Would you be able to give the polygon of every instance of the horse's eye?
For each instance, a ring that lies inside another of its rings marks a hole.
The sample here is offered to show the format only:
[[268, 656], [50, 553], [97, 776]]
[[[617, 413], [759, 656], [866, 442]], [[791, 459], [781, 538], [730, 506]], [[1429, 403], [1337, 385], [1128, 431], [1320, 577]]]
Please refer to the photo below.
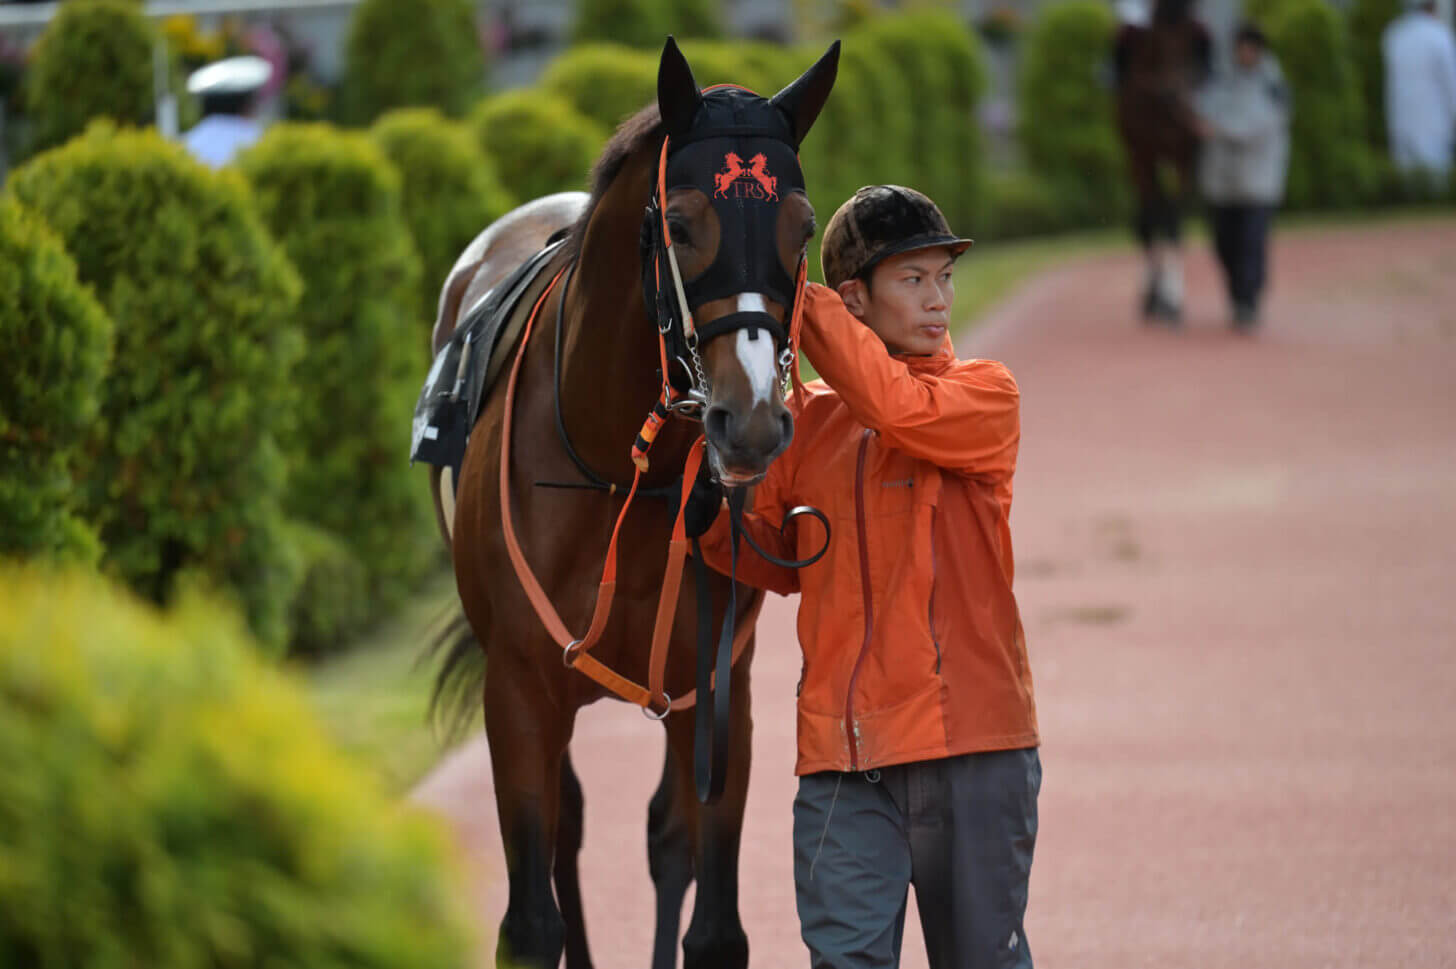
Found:
[[692, 245], [691, 235], [686, 225], [680, 221], [676, 220], [669, 220], [669, 232], [673, 243], [690, 246]]

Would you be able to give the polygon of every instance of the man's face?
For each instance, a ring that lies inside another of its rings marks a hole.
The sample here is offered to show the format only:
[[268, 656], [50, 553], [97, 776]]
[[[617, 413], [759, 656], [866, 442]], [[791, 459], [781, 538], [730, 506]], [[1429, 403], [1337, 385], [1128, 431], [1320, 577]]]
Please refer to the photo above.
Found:
[[1248, 41], [1241, 41], [1235, 47], [1235, 57], [1237, 62], [1243, 69], [1250, 69], [1258, 65], [1262, 52], [1260, 46], [1256, 43]]
[[952, 277], [954, 256], [949, 247], [940, 246], [910, 251], [886, 258], [872, 272], [869, 287], [861, 279], [851, 279], [839, 285], [838, 290], [848, 309], [880, 337], [890, 352], [927, 355], [937, 352], [945, 339], [955, 292]]

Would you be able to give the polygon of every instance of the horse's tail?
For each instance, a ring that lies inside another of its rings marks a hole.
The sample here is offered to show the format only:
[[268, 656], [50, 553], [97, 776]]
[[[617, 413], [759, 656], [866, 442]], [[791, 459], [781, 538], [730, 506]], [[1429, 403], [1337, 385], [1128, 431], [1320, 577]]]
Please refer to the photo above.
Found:
[[463, 611], [456, 603], [449, 618], [428, 644], [425, 659], [439, 661], [432, 689], [428, 710], [428, 719], [443, 737], [449, 739], [462, 735], [482, 708], [486, 668], [485, 655]]

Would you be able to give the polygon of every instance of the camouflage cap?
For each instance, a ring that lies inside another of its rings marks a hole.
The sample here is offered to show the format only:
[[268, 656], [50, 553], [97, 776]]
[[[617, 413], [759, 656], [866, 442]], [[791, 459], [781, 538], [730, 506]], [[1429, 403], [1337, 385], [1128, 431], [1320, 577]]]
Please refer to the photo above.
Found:
[[821, 261], [826, 283], [832, 288], [851, 278], [867, 275], [884, 258], [912, 250], [946, 245], [957, 256], [973, 244], [972, 240], [955, 236], [944, 216], [932, 200], [918, 191], [898, 185], [876, 185], [861, 188], [833, 214], [824, 233], [821, 249]]

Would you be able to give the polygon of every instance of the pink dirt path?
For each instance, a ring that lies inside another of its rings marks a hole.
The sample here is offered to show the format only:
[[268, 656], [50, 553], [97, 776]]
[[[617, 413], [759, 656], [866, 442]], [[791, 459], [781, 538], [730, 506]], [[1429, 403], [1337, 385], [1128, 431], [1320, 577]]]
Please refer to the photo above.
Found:
[[[1277, 237], [1266, 327], [1252, 340], [1229, 333], [1212, 263], [1197, 245], [1189, 257], [1190, 318], [1182, 333], [1142, 327], [1130, 318], [1140, 267], [1127, 253], [1087, 259], [1037, 277], [959, 344], [961, 352], [1007, 361], [1022, 385], [1024, 424], [1014, 519], [1018, 590], [1036, 678], [1045, 772], [1027, 935], [1043, 968], [1456, 967], [1456, 220], [1357, 229], [1306, 230]], [[648, 965], [653, 911], [645, 857], [645, 810], [661, 759], [660, 731], [622, 704], [600, 704], [580, 716], [573, 751], [587, 793], [586, 844], [582, 858], [589, 936], [599, 969]], [[798, 672], [792, 601], [769, 597], [754, 671], [755, 763], [742, 852], [742, 912], [756, 966], [803, 966], [790, 876], [794, 687]], [[484, 740], [449, 757], [415, 794], [453, 820], [482, 884], [479, 908], [490, 958], [506, 892]], [[926, 965], [912, 907], [904, 966]]]

